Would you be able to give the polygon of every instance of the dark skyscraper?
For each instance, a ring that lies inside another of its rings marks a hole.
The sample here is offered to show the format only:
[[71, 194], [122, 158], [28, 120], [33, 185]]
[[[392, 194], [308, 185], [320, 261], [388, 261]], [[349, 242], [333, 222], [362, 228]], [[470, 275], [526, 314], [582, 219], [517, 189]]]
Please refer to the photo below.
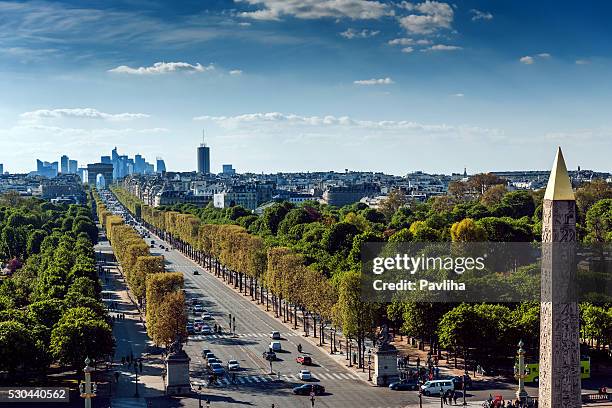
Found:
[[198, 169], [198, 173], [203, 174], [210, 174], [210, 148], [205, 145], [207, 144], [203, 143], [198, 147], [197, 151]]
[[63, 174], [68, 174], [69, 172], [69, 157], [65, 155], [64, 154], [61, 158], [60, 162], [61, 162], [60, 172]]

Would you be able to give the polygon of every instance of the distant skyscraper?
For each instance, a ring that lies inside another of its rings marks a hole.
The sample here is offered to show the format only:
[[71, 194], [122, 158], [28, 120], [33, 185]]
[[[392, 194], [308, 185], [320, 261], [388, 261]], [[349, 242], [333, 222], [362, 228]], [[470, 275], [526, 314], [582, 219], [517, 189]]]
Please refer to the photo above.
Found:
[[112, 160], [110, 156], [101, 156], [101, 160], [100, 162], [104, 164], [112, 164]]
[[234, 175], [236, 172], [232, 165], [230, 164], [223, 164], [222, 167], [222, 173], [228, 175]]
[[158, 157], [156, 161], [156, 172], [161, 174], [162, 173], [166, 172], [166, 166], [164, 161], [162, 158]]
[[4, 172], [3, 164], [0, 163], [0, 174], [1, 176]]
[[58, 162], [49, 163], [51, 162], [42, 161], [37, 159], [37, 168], [36, 173], [41, 176], [49, 178], [53, 178], [57, 176], [58, 172]]
[[69, 157], [65, 155], [64, 155], [62, 156], [61, 157], [61, 167], [60, 172], [63, 174], [68, 174], [69, 172]]
[[203, 141], [197, 149], [198, 173], [203, 174], [210, 174], [210, 150]]
[[77, 160], [69, 160], [68, 165], [68, 172], [71, 174], [77, 174], [78, 170], [78, 164]]

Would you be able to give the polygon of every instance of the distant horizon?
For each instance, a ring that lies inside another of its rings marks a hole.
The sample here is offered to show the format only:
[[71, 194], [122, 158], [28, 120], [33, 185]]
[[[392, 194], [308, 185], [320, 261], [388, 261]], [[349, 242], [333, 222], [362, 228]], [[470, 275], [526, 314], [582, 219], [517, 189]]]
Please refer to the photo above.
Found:
[[[445, 171], [436, 170], [416, 169], [407, 170], [403, 173], [394, 173], [388, 171], [373, 169], [340, 168], [336, 169], [305, 169], [265, 171], [243, 170], [236, 167], [236, 163], [229, 160], [218, 163], [219, 170], [223, 164], [228, 164], [233, 165], [237, 174], [267, 174], [290, 173], [308, 173], [327, 172], [344, 173], [348, 169], [349, 172], [363, 172], [382, 173], [387, 175], [402, 176], [417, 172], [421, 172], [434, 175], [437, 174], [442, 175], [463, 174], [463, 168], [459, 170]], [[125, 152], [118, 148], [118, 153], [123, 156], [126, 155], [130, 158], [134, 158], [135, 154], [141, 154], [144, 159], [148, 162], [155, 165], [158, 158], [164, 160], [168, 172], [197, 172], [196, 153], [197, 145], [193, 147], [193, 168], [174, 169], [164, 157], [159, 155], [152, 159], [148, 156], [139, 152], [133, 153], [129, 152]], [[504, 170], [493, 169], [474, 171], [470, 171], [470, 167], [466, 167], [467, 173], [469, 175], [484, 173], [525, 172], [537, 171], [540, 172], [548, 172], [551, 168], [532, 168], [502, 169]], [[33, 164], [32, 168], [28, 170], [14, 171], [4, 162], [0, 161], [4, 166], [4, 171], [13, 174], [25, 174], [36, 171], [36, 159], [52, 163], [55, 162], [60, 162], [61, 155], [56, 159], [36, 157], [32, 159]], [[88, 164], [99, 163], [102, 156], [109, 156], [115, 146], [108, 149], [108, 153], [102, 153], [98, 156], [98, 160], [90, 161], [82, 161], [72, 156], [68, 153], [62, 153], [68, 156], [72, 160], [77, 160], [79, 168], [86, 167]], [[598, 169], [579, 164], [581, 170], [612, 174], [612, 169], [606, 170]], [[568, 164], [568, 171], [578, 171], [577, 166], [573, 167]], [[214, 148], [207, 144], [211, 151], [211, 161], [214, 157]], [[211, 174], [221, 174], [222, 170], [214, 171], [211, 165]], [[569, 152], [565, 152], [566, 157]], [[552, 159], [549, 164], [552, 165]]]

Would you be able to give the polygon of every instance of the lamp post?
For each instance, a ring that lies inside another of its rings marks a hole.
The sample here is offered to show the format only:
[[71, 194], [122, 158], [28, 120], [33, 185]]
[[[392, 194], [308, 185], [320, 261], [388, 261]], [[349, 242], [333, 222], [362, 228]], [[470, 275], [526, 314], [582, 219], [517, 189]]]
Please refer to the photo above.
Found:
[[80, 395], [85, 401], [85, 408], [91, 408], [91, 398], [95, 397], [97, 390], [97, 385], [94, 383], [92, 386], [91, 377], [91, 373], [95, 370], [88, 364], [92, 363], [88, 356], [85, 361], [86, 365], [84, 369], [85, 383], [79, 384]]
[[139, 398], [138, 384], [138, 373], [139, 367], [141, 372], [142, 372], [142, 358], [137, 358], [132, 361], [134, 361], [135, 381], [135, 392], [134, 396], [135, 398]]
[[198, 407], [201, 408], [202, 408], [201, 393], [202, 388], [201, 385], [198, 385]]
[[371, 370], [371, 349], [368, 349], [368, 381], [372, 381]]
[[467, 367], [464, 372], [463, 380], [462, 382], [462, 386], [463, 406], [467, 406], [466, 397], [466, 383], [468, 376]]
[[518, 352], [518, 365], [515, 376], [518, 380], [518, 389], [516, 395], [519, 400], [523, 403], [527, 399], [528, 395], [524, 385], [525, 383], [526, 372], [525, 367], [525, 351], [523, 348], [524, 344], [522, 340], [518, 344], [519, 349]]

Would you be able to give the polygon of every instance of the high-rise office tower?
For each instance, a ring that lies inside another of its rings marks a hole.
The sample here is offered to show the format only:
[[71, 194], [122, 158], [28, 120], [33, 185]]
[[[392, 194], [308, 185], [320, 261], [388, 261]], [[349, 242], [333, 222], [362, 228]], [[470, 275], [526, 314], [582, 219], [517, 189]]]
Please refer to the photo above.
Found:
[[4, 172], [3, 164], [1, 162], [0, 164], [0, 174], [1, 176]]
[[71, 174], [77, 174], [78, 168], [78, 164], [77, 160], [69, 160], [68, 165], [68, 172]]
[[203, 141], [197, 149], [197, 153], [198, 171], [199, 174], [210, 174], [210, 150]]
[[156, 160], [156, 172], [160, 174], [166, 172], [166, 166], [164, 161], [162, 158], [158, 157]]
[[63, 174], [68, 174], [69, 172], [69, 157], [66, 155], [62, 155], [60, 160], [61, 164], [60, 172]]

